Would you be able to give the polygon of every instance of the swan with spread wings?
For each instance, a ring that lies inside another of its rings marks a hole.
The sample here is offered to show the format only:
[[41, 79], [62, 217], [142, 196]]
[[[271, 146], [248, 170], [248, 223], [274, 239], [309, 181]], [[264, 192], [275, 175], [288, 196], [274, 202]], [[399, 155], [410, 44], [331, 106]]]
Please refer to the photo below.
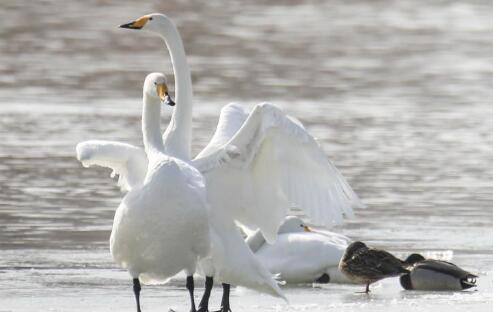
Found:
[[[163, 136], [165, 151], [189, 163], [201, 172], [206, 180], [208, 202], [211, 208], [209, 220], [212, 226], [230, 234], [232, 239], [220, 248], [212, 248], [222, 255], [203, 262], [202, 268], [206, 276], [212, 276], [223, 282], [224, 292], [222, 310], [229, 311], [229, 284], [245, 286], [245, 277], [242, 273], [242, 264], [234, 252], [238, 248], [255, 259], [236, 228], [236, 222], [253, 229], [258, 228], [269, 243], [275, 241], [278, 229], [290, 208], [296, 207], [304, 211], [312, 223], [329, 227], [342, 222], [344, 217], [353, 216], [353, 207], [363, 207], [362, 203], [342, 175], [327, 157], [318, 143], [306, 130], [300, 122], [284, 113], [280, 108], [268, 103], [257, 104], [250, 112], [238, 104], [227, 104], [221, 111], [217, 128], [210, 142], [195, 158], [191, 158], [192, 118], [193, 95], [190, 74], [181, 39], [174, 23], [163, 14], [149, 14], [129, 23], [121, 25], [122, 28], [147, 30], [160, 36], [166, 43], [172, 60], [176, 85], [176, 108], [169, 126]], [[146, 176], [141, 171], [146, 169], [134, 160], [146, 158], [145, 152], [137, 147], [109, 141], [85, 141], [77, 146], [78, 159], [88, 165], [100, 165], [111, 168], [120, 175], [121, 184], [126, 190], [140, 184], [137, 177]], [[206, 293], [212, 288], [212, 283], [206, 284]]]

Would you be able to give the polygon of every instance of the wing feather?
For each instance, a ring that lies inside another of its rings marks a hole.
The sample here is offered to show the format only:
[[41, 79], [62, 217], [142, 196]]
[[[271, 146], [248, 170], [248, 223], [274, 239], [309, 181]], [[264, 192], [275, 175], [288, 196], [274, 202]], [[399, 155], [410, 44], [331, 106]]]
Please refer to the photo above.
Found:
[[145, 151], [141, 148], [125, 143], [111, 141], [93, 140], [78, 143], [76, 147], [77, 158], [85, 167], [98, 166], [110, 168], [113, 170], [111, 176], [119, 175], [118, 184], [122, 190], [128, 191], [133, 188], [143, 183], [147, 170], [148, 159]]
[[238, 131], [244, 123], [248, 116], [243, 107], [235, 103], [231, 103], [224, 106], [221, 110], [217, 127], [215, 132], [213, 136], [206, 147], [196, 156], [196, 159], [204, 157], [216, 151], [221, 148], [227, 143], [231, 140], [231, 139]]
[[[235, 170], [249, 177], [245, 181], [253, 186], [242, 185], [243, 190], [238, 190], [238, 194], [245, 193], [249, 188], [255, 191], [246, 195], [248, 200], [243, 199], [244, 204], [249, 204], [249, 208], [233, 213], [235, 220], [246, 225], [256, 224], [269, 242], [275, 240], [278, 228], [290, 208], [302, 209], [315, 225], [333, 226], [342, 222], [344, 217], [352, 217], [354, 207], [363, 207], [362, 203], [347, 182], [334, 165], [326, 156], [319, 144], [304, 128], [300, 122], [284, 114], [282, 110], [271, 104], [263, 103], [256, 106], [229, 141], [211, 152], [203, 153], [193, 161], [195, 166], [206, 175], [210, 172], [222, 172], [214, 175], [214, 179], [225, 179]], [[212, 179], [208, 184], [216, 182]], [[238, 207], [243, 204], [238, 202]]]

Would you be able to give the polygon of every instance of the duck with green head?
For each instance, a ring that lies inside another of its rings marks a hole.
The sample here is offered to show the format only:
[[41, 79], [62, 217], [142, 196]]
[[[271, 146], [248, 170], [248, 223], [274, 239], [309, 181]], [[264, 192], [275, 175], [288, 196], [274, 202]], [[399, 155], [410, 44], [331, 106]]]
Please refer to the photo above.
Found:
[[448, 291], [469, 289], [476, 286], [476, 281], [477, 275], [471, 273], [462, 269], [456, 265], [452, 263], [444, 261], [431, 259], [425, 259], [422, 255], [414, 253], [409, 256], [405, 261], [411, 267], [409, 273], [401, 276], [400, 279], [400, 283], [403, 288], [407, 290], [432, 290], [437, 291], [444, 290]]

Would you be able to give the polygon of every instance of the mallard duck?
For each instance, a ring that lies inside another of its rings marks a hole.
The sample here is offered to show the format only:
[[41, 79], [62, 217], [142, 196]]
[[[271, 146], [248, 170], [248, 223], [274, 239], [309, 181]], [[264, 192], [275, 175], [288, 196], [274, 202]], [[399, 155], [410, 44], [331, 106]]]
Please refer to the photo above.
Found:
[[400, 276], [400, 283], [403, 288], [407, 290], [462, 290], [471, 288], [476, 286], [476, 280], [477, 276], [460, 268], [454, 264], [445, 261], [429, 259], [425, 259], [421, 254], [412, 254], [404, 261], [411, 266], [410, 273]]
[[340, 270], [350, 279], [359, 284], [366, 284], [365, 294], [369, 292], [369, 285], [379, 280], [389, 277], [398, 276], [410, 272], [406, 268], [406, 263], [385, 251], [367, 247], [362, 241], [357, 241], [350, 244], [347, 248], [339, 264]]

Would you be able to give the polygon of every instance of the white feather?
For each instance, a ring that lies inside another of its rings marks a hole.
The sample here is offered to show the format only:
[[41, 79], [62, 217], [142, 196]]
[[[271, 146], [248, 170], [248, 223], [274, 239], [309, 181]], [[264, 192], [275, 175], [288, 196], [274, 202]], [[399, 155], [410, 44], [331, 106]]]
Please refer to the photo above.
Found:
[[144, 150], [138, 147], [129, 144], [111, 141], [95, 140], [89, 140], [77, 144], [76, 148], [77, 158], [85, 167], [96, 166], [106, 167], [112, 169], [112, 177], [119, 175], [118, 184], [123, 191], [128, 191], [142, 184], [147, 171], [148, 160]]
[[268, 244], [259, 231], [249, 236], [246, 241], [263, 265], [273, 274], [278, 274], [282, 280], [288, 283], [313, 283], [324, 274], [328, 274], [331, 283], [352, 283], [338, 268], [339, 262], [350, 240], [349, 238], [343, 235], [331, 232], [311, 230], [310, 232], [304, 231], [305, 227], [301, 219], [294, 217], [288, 217], [285, 222], [281, 225], [276, 242], [273, 244]]
[[256, 106], [245, 120], [245, 111], [234, 104], [230, 104], [222, 111], [217, 129], [212, 141], [193, 161], [193, 165], [205, 175], [208, 187], [208, 196], [213, 208], [241, 223], [248, 227], [260, 229], [267, 241], [273, 242], [277, 234], [277, 230], [287, 212], [289, 207], [302, 208], [313, 224], [329, 227], [342, 222], [343, 217], [353, 217], [353, 207], [363, 207], [363, 205], [344, 178], [326, 156], [317, 142], [302, 126], [300, 122], [286, 115], [274, 105], [264, 103]]
[[[293, 206], [303, 209], [315, 224], [333, 225], [341, 222], [344, 216], [352, 216], [352, 207], [362, 206], [358, 198], [338, 171], [327, 159], [319, 145], [306, 131], [299, 121], [286, 115], [277, 107], [267, 104], [257, 105], [249, 115], [240, 106], [233, 104], [227, 106], [222, 110], [217, 130], [209, 145], [191, 162], [189, 156], [192, 122], [192, 92], [190, 74], [179, 34], [173, 23], [165, 15], [153, 14], [152, 22], [146, 24], [145, 29], [160, 35], [168, 46], [174, 68], [178, 103], [170, 125], [164, 135], [165, 151], [191, 164], [201, 172], [206, 178], [208, 200], [211, 208], [210, 222], [212, 234], [212, 262], [203, 266], [212, 274], [232, 283], [249, 287], [282, 297], [280, 290], [266, 270], [248, 250], [247, 246], [238, 239], [239, 235], [235, 226], [235, 220], [250, 228], [259, 227], [269, 242], [274, 241], [278, 228], [289, 208]], [[120, 166], [118, 171], [125, 172]]]
[[206, 197], [204, 182], [198, 172], [184, 162], [172, 158], [162, 157], [156, 161], [141, 187], [135, 188], [128, 192], [116, 211], [110, 241], [111, 252], [116, 263], [128, 271], [133, 278], [139, 278], [143, 282], [149, 284], [164, 283], [171, 277], [183, 270], [190, 274], [195, 271], [197, 260], [207, 256], [210, 247]]
[[76, 148], [78, 159], [86, 165], [97, 165], [110, 167], [118, 173], [130, 190], [124, 197], [115, 214], [110, 240], [110, 248], [114, 261], [123, 268], [127, 269], [133, 279], [139, 279], [145, 283], [162, 283], [183, 270], [189, 275], [194, 274], [198, 260], [208, 256], [211, 244], [208, 217], [208, 209], [204, 179], [200, 172], [186, 162], [166, 154], [161, 139], [160, 124], [160, 107], [161, 103], [156, 87], [166, 82], [164, 75], [157, 73], [147, 75], [144, 85], [144, 101], [142, 119], [142, 128], [146, 153], [130, 145], [112, 142], [92, 141], [80, 143]]

